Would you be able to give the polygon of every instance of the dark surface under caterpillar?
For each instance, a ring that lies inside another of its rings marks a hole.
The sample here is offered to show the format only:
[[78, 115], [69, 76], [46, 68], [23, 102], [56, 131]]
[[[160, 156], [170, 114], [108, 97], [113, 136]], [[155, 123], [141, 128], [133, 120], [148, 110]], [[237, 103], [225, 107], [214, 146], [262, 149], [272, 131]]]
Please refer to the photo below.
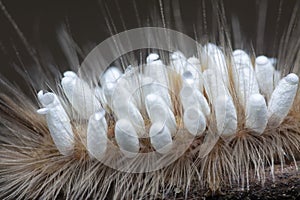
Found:
[[[98, 5], [105, 18], [110, 35], [121, 32], [119, 29], [127, 29], [145, 26], [159, 26], [184, 32], [196, 38], [204, 47], [188, 57], [196, 56], [200, 61], [201, 74], [210, 67], [202, 53], [214, 56], [208, 49], [219, 50], [224, 54], [229, 84], [227, 88], [233, 103], [237, 117], [236, 132], [232, 135], [222, 135], [217, 125], [217, 113], [209, 90], [212, 86], [203, 86], [202, 92], [209, 105], [211, 112], [205, 120], [205, 129], [201, 133], [193, 134], [183, 121], [185, 107], [183, 97], [180, 93], [186, 84], [185, 74], [175, 70], [166, 72], [172, 107], [176, 122], [176, 129], [181, 135], [171, 136], [175, 144], [165, 156], [174, 162], [156, 170], [142, 173], [132, 173], [112, 168], [93, 156], [87, 144], [87, 132], [88, 123], [92, 119], [81, 117], [87, 110], [77, 111], [73, 100], [69, 98], [61, 80], [67, 77], [79, 78], [70, 72], [62, 76], [59, 68], [54, 67], [54, 59], [44, 48], [39, 52], [30, 47], [21, 30], [15, 23], [7, 2], [0, 2], [4, 21], [9, 21], [7, 27], [13, 26], [20, 37], [21, 44], [12, 45], [12, 49], [5, 42], [6, 36], [1, 40], [2, 54], [10, 56], [12, 50], [17, 55], [3, 60], [12, 66], [16, 64], [22, 66], [16, 68], [28, 86], [21, 84], [22, 90], [12, 83], [17, 75], [7, 80], [8, 75], [0, 77], [0, 198], [5, 199], [165, 199], [197, 199], [201, 198], [232, 199], [256, 198], [265, 199], [299, 199], [300, 182], [298, 169], [300, 156], [300, 98], [297, 84], [294, 98], [286, 116], [274, 126], [270, 119], [259, 134], [255, 126], [247, 126], [246, 107], [240, 95], [245, 95], [235, 86], [241, 84], [234, 76], [236, 62], [233, 50], [241, 48], [246, 51], [251, 61], [247, 64], [255, 66], [259, 63], [255, 57], [263, 54], [274, 59], [274, 72], [279, 71], [282, 82], [295, 74], [299, 75], [299, 51], [300, 39], [299, 15], [297, 11], [300, 7], [298, 2], [287, 3], [283, 1], [257, 1], [257, 37], [243, 37], [241, 29], [243, 19], [238, 16], [231, 17], [230, 1], [217, 1], [212, 3], [207, 1], [192, 2], [186, 9], [186, 3], [179, 1], [169, 1], [147, 2], [147, 6], [131, 0], [129, 6], [120, 1], [108, 2], [99, 1]], [[45, 107], [40, 96], [35, 97], [37, 92], [42, 89], [53, 92], [58, 98], [70, 119], [74, 139], [71, 153], [64, 154], [59, 148], [49, 127], [49, 120], [36, 112], [41, 107]], [[176, 65], [173, 58], [179, 55], [155, 49], [146, 49], [128, 53], [113, 63], [126, 75], [128, 64], [142, 68], [142, 73], [138, 70], [132, 73], [137, 76], [146, 74], [147, 66], [160, 59], [169, 66]], [[103, 160], [114, 160], [108, 163], [129, 162], [131, 170], [144, 163], [144, 159], [138, 154], [133, 161], [125, 159], [122, 151], [115, 151], [112, 145], [123, 147], [115, 137], [116, 123], [120, 117], [113, 104], [96, 96], [107, 114], [103, 117], [107, 120], [107, 134], [111, 144], [107, 146]], [[79, 64], [95, 45], [86, 46], [77, 44], [73, 36], [72, 25], [68, 23], [59, 28], [58, 34], [60, 43], [67, 58], [71, 70], [77, 71]], [[138, 153], [145, 153], [159, 150], [150, 139], [140, 137]], [[132, 18], [121, 18], [117, 22], [112, 13], [125, 13], [128, 6], [132, 9], [138, 25], [126, 24]], [[142, 114], [146, 134], [150, 131], [153, 122], [146, 105]], [[194, 22], [184, 17], [193, 5], [197, 8], [199, 20]], [[273, 31], [268, 30], [269, 15], [265, 12], [273, 9], [276, 13], [273, 21], [276, 21]], [[104, 87], [105, 83], [95, 82], [92, 78], [88, 81], [82, 76], [78, 77], [86, 81], [90, 87]], [[29, 67], [21, 62], [23, 54], [28, 54], [34, 63]], [[193, 136], [188, 148], [181, 149], [182, 138]], [[260, 92], [268, 105], [272, 97], [268, 92], [264, 93], [264, 88], [260, 86]], [[278, 84], [274, 80], [272, 94]], [[78, 3], [78, 8], [86, 3]], [[215, 63], [222, 55], [218, 54]], [[287, 16], [286, 21], [281, 18]], [[123, 86], [120, 82], [117, 87]]]

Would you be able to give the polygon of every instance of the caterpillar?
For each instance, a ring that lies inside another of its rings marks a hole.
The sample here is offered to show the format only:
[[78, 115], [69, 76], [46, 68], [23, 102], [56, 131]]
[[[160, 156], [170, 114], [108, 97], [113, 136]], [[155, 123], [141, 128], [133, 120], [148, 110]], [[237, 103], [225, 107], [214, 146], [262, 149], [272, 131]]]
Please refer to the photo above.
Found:
[[[250, 51], [246, 48], [233, 48], [227, 24], [223, 1], [210, 3], [201, 1], [205, 18], [205, 6], [210, 5], [215, 9], [219, 34], [212, 35], [216, 38], [202, 40], [200, 32], [194, 40], [180, 32], [180, 26], [176, 32], [168, 26], [168, 9], [173, 8], [174, 16], [180, 11], [178, 1], [170, 2], [158, 1], [158, 10], [154, 10], [153, 21], [158, 20], [159, 25], [154, 24], [114, 34], [87, 54], [80, 65], [76, 53], [76, 44], [65, 26], [59, 30], [60, 41], [72, 65], [68, 70], [60, 72], [53, 66], [42, 67], [38, 58], [34, 57], [38, 67], [32, 71], [42, 74], [31, 77], [23, 74], [34, 94], [34, 99], [29, 98], [27, 92], [19, 89], [3, 76], [0, 80], [0, 198], [5, 199], [146, 199], [197, 198], [239, 190], [249, 191], [256, 182], [262, 187], [269, 182], [276, 183], [277, 167], [284, 171], [286, 162], [291, 165], [290, 174], [297, 173], [300, 155], [299, 74], [299, 40], [296, 36], [299, 31], [296, 8], [293, 13], [291, 23], [281, 41], [279, 53], [271, 57], [260, 52]], [[2, 2], [0, 1], [1, 10], [14, 27], [33, 56], [35, 53], [30, 47]], [[197, 196], [192, 196], [195, 191]]]

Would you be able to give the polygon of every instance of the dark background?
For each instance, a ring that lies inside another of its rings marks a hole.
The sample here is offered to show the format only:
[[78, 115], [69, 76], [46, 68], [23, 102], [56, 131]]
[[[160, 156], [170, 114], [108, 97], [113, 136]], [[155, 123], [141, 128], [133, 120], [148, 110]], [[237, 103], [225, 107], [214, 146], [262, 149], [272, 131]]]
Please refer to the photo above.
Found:
[[[159, 1], [151, 0], [139, 0], [73, 1], [19, 0], [2, 0], [2, 8], [0, 12], [0, 74], [12, 81], [18, 81], [20, 77], [15, 73], [14, 66], [21, 66], [25, 69], [36, 67], [36, 60], [32, 58], [33, 54], [43, 64], [49, 62], [63, 70], [68, 69], [68, 63], [59, 43], [58, 37], [58, 31], [63, 24], [71, 34], [79, 49], [82, 49], [80, 59], [96, 45], [114, 33], [141, 26], [162, 26], [161, 19]], [[217, 11], [225, 10], [227, 27], [230, 32], [234, 48], [252, 48], [259, 54], [263, 53], [272, 56], [276, 56], [280, 37], [285, 33], [294, 10], [298, 1], [294, 0], [224, 0], [222, 5], [217, 3], [220, 1], [196, 0], [175, 0], [171, 1], [163, 1], [166, 23], [168, 27], [181, 31], [193, 37], [195, 29], [199, 38], [203, 37], [212, 38], [219, 34], [216, 27]], [[14, 21], [32, 49], [30, 53], [3, 9], [4, 7]], [[217, 4], [222, 6], [215, 9]], [[232, 30], [232, 23], [236, 28]], [[263, 28], [258, 28], [261, 23]]]

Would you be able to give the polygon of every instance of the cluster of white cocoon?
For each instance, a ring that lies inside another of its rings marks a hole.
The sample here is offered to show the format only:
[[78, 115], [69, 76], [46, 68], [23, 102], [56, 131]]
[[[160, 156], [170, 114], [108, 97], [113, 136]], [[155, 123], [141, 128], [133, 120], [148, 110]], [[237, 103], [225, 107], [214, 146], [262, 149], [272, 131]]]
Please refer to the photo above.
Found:
[[[134, 157], [139, 153], [140, 147], [139, 137], [149, 137], [153, 148], [160, 154], [166, 154], [173, 146], [173, 140], [177, 133], [178, 126], [174, 112], [174, 106], [171, 100], [168, 70], [172, 70], [181, 76], [182, 84], [178, 96], [181, 102], [183, 112], [181, 117], [185, 129], [194, 136], [201, 136], [207, 128], [208, 124], [215, 127], [220, 136], [234, 136], [237, 132], [238, 119], [236, 106], [240, 106], [245, 112], [245, 120], [244, 127], [257, 134], [262, 134], [268, 125], [275, 128], [281, 124], [291, 108], [298, 89], [298, 76], [292, 73], [280, 79], [280, 72], [275, 69], [270, 59], [264, 56], [257, 57], [254, 64], [247, 53], [241, 50], [235, 50], [232, 55], [231, 66], [229, 68], [222, 50], [214, 44], [208, 44], [201, 48], [199, 59], [195, 57], [186, 58], [181, 52], [175, 52], [170, 54], [170, 65], [166, 66], [160, 59], [158, 54], [152, 53], [148, 55], [145, 65], [134, 78], [128, 78], [132, 66], [123, 73], [118, 67], [109, 67], [100, 77], [100, 86], [93, 88], [73, 72], [65, 72], [61, 82], [63, 90], [72, 107], [82, 119], [88, 120], [87, 133], [87, 146], [90, 156], [100, 160], [105, 154], [109, 140], [107, 136], [108, 128], [105, 113], [109, 112], [115, 116], [115, 139], [123, 155], [129, 158]], [[55, 94], [49, 92], [44, 94], [41, 90], [38, 95], [40, 102], [44, 108], [37, 110], [41, 114], [45, 114], [49, 129], [52, 137], [61, 154], [68, 155], [72, 152], [74, 144], [74, 137], [70, 120], [59, 99]], [[151, 121], [149, 133], [146, 133], [145, 118]], [[132, 95], [133, 91], [137, 91], [136, 95]]]

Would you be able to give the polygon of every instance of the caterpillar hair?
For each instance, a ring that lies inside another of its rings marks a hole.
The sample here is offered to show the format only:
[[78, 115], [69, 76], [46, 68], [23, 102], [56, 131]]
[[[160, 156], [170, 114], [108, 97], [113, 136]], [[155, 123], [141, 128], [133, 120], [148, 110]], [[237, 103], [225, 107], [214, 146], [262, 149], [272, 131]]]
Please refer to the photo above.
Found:
[[[264, 0], [256, 1], [256, 14], [250, 17], [257, 18], [255, 37], [249, 36], [239, 16], [230, 10], [236, 1], [208, 1], [204, 0], [187, 2], [176, 0], [172, 1], [140, 2], [134, 0], [122, 1], [100, 1], [96, 3], [102, 16], [101, 32], [109, 33], [109, 37], [97, 44], [98, 38], [91, 42], [76, 41], [76, 34], [81, 31], [72, 29], [71, 17], [64, 22], [60, 21], [55, 34], [62, 49], [49, 50], [38, 44], [34, 49], [15, 19], [8, 2], [0, 1], [1, 14], [6, 24], [2, 28], [9, 27], [18, 38], [0, 44], [3, 57], [15, 54], [8, 64], [14, 67], [14, 77], [10, 78], [1, 70], [0, 83], [0, 199], [197, 199], [224, 195], [225, 199], [261, 198], [266, 199], [299, 198], [300, 182], [298, 168], [300, 157], [300, 101], [299, 84], [300, 50], [299, 2], [270, 1]], [[287, 193], [281, 194], [280, 184], [285, 181], [293, 187]], [[195, 20], [185, 19], [188, 12], [195, 13]], [[137, 26], [128, 25], [131, 14], [136, 21]], [[64, 64], [56, 61], [55, 55], [65, 53], [57, 60], [67, 60]], [[269, 10], [276, 10], [275, 15], [270, 21]], [[82, 34], [90, 34], [93, 30], [82, 30]], [[27, 54], [32, 61], [27, 62], [23, 54]], [[276, 28], [270, 30], [269, 25], [272, 21]], [[282, 16], [290, 19], [284, 24]], [[259, 196], [255, 196], [255, 191], [262, 191]], [[13, 83], [21, 77], [23, 82]], [[272, 188], [279, 191], [268, 193]], [[80, 6], [84, 14], [84, 7]], [[287, 178], [281, 179], [284, 174]]]

